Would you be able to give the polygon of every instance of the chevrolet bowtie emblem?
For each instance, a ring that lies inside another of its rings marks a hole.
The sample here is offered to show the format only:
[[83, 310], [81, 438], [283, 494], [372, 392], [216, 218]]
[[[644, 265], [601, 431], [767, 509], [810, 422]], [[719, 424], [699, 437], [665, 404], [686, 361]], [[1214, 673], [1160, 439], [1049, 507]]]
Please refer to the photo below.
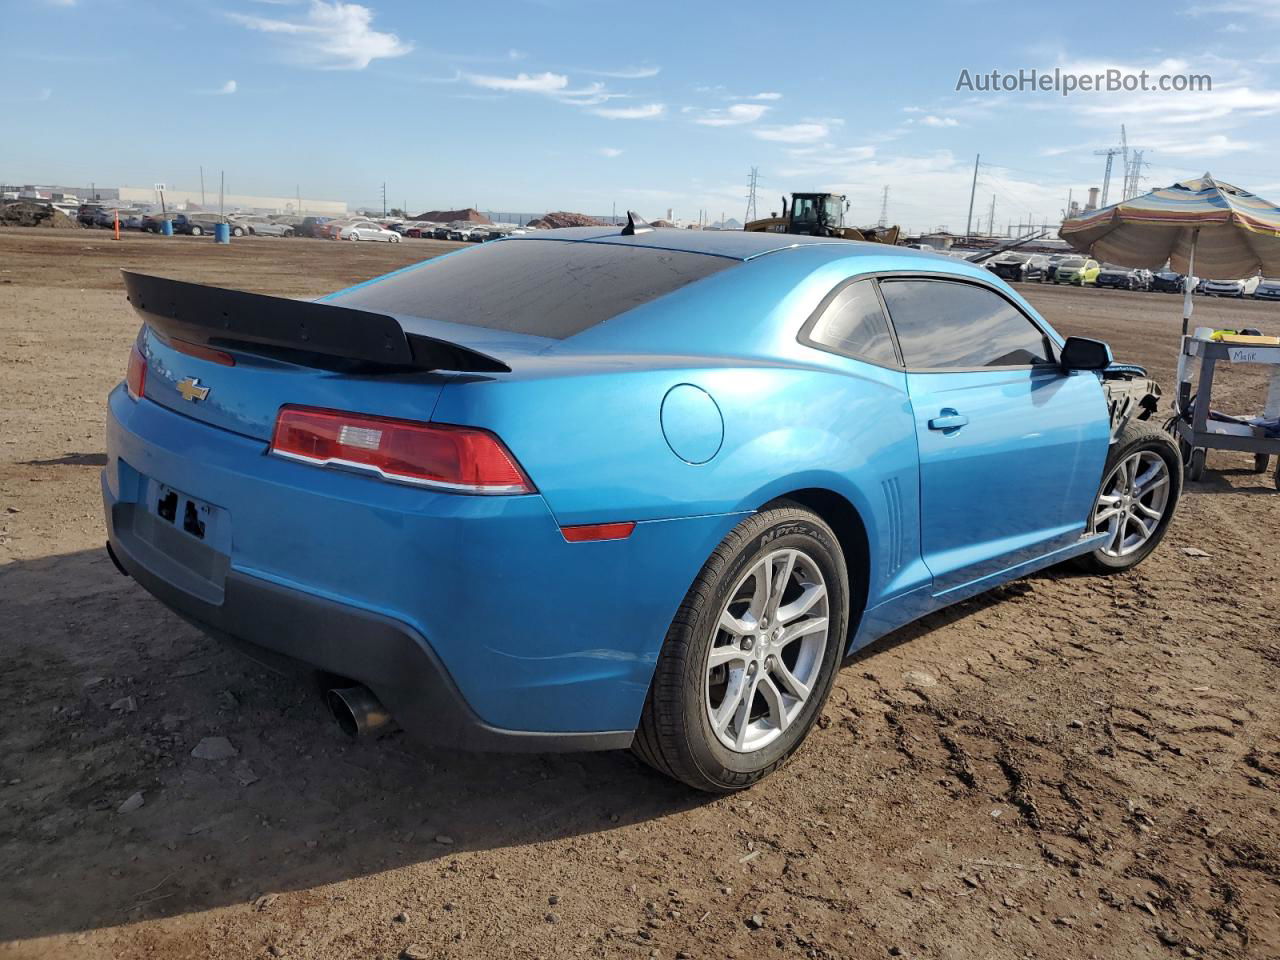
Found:
[[199, 384], [198, 378], [188, 377], [178, 381], [176, 388], [185, 400], [192, 402], [202, 401], [207, 398], [210, 388]]

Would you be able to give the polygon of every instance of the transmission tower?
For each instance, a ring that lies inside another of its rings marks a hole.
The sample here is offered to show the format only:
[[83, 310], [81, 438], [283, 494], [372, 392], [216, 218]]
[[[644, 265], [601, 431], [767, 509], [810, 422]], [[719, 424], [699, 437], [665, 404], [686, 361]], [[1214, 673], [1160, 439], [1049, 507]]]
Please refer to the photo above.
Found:
[[883, 189], [881, 210], [878, 225], [881, 229], [888, 226], [888, 216], [887, 212], [889, 192], [889, 186], [885, 185]]
[[744, 217], [744, 225], [758, 218], [757, 205], [757, 192], [758, 168], [753, 166], [750, 170], [748, 186], [749, 188], [746, 210]]

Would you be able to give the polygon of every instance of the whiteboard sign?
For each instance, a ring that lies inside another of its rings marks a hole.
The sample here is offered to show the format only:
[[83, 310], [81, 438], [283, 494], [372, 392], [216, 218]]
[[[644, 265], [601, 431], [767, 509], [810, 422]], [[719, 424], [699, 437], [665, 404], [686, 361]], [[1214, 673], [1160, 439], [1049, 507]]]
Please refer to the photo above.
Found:
[[1228, 348], [1228, 355], [1231, 362], [1237, 363], [1280, 364], [1280, 348], [1261, 346], [1239, 346]]

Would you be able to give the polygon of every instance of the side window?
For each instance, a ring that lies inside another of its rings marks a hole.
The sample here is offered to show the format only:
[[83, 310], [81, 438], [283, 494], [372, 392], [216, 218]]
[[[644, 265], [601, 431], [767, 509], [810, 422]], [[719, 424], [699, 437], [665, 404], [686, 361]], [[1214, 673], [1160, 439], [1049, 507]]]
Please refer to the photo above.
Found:
[[884, 279], [880, 285], [906, 364], [910, 368], [968, 368], [992, 366], [1021, 366], [1052, 363], [1053, 352], [1050, 341], [1021, 311], [993, 291], [975, 284], [935, 280], [902, 280]]
[[889, 328], [872, 280], [860, 280], [843, 286], [820, 309], [818, 315], [807, 324], [801, 336], [811, 345], [847, 356], [887, 366], [899, 366]]

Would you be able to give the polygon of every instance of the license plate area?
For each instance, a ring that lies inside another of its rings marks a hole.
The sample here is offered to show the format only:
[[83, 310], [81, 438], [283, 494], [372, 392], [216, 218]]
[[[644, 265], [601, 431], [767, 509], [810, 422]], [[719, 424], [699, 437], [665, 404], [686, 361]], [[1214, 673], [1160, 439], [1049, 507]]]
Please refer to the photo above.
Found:
[[231, 517], [229, 511], [142, 474], [137, 476], [136, 499], [122, 499], [112, 506], [112, 531], [126, 553], [150, 572], [191, 596], [213, 605], [222, 604], [226, 577], [230, 567], [231, 537]]
[[160, 523], [168, 525], [190, 538], [206, 543], [214, 549], [225, 553], [229, 542], [229, 532], [226, 510], [152, 479], [146, 486], [146, 508]]

